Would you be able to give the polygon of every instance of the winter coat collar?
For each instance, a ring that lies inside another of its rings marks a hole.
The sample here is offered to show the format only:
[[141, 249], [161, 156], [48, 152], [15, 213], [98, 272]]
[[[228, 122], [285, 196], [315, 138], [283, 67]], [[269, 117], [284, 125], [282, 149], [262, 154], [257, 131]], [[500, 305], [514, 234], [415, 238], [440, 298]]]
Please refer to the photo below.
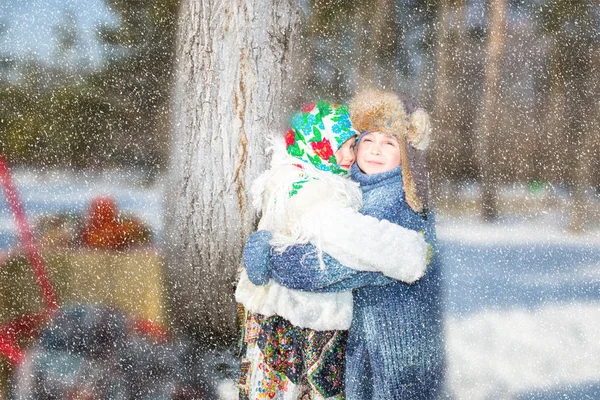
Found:
[[361, 171], [356, 162], [351, 166], [351, 179], [354, 181], [359, 183], [363, 194], [378, 187], [385, 186], [393, 187], [403, 191], [402, 186], [402, 172], [401, 165], [391, 170], [381, 173], [368, 175]]

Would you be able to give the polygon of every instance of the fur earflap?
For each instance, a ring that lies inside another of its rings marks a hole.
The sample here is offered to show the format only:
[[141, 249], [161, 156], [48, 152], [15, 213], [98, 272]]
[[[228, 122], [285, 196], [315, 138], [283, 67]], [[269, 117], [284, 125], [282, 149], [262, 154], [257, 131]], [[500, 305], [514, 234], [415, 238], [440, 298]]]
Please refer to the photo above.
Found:
[[411, 146], [418, 150], [426, 150], [429, 146], [431, 138], [431, 124], [429, 115], [423, 108], [419, 108], [410, 114], [408, 124], [407, 139]]
[[405, 138], [408, 127], [407, 115], [406, 110], [400, 98], [393, 93], [389, 92], [385, 92], [373, 89], [366, 89], [355, 95], [350, 104], [350, 117], [354, 128], [362, 133], [366, 131], [374, 132], [375, 131], [401, 139]]

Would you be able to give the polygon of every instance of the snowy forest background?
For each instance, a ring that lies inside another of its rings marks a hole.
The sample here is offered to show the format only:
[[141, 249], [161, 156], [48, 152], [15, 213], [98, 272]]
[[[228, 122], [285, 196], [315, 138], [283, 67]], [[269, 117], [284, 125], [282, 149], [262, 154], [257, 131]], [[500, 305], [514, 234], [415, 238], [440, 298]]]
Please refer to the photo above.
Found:
[[[600, 81], [600, 7], [595, 0], [305, 0], [298, 3], [301, 20], [296, 32], [270, 38], [283, 47], [290, 35], [300, 39], [291, 67], [289, 104], [281, 104], [283, 119], [289, 110], [309, 100], [321, 97], [346, 102], [358, 88], [370, 84], [407, 93], [428, 108], [434, 121], [434, 141], [430, 156], [432, 188], [439, 213], [438, 232], [445, 263], [450, 389], [457, 398], [555, 399], [600, 397], [600, 350], [596, 338], [600, 323]], [[82, 213], [91, 197], [111, 192], [123, 210], [137, 214], [153, 229], [156, 247], [167, 264], [189, 266], [189, 275], [166, 268], [167, 297], [175, 297], [174, 324], [203, 344], [213, 341], [230, 347], [236, 332], [230, 317], [232, 304], [215, 294], [211, 281], [226, 286], [238, 265], [222, 269], [224, 252], [236, 259], [251, 222], [231, 222], [241, 233], [236, 244], [216, 245], [207, 238], [212, 229], [228, 234], [216, 213], [205, 215], [193, 205], [207, 205], [194, 196], [189, 205], [170, 213], [173, 173], [181, 160], [173, 158], [183, 146], [175, 134], [179, 128], [176, 76], [184, 63], [182, 21], [189, 17], [179, 7], [191, 8], [189, 1], [164, 0], [4, 1], [0, 7], [0, 154], [11, 163], [31, 218], [68, 207]], [[197, 235], [197, 244], [177, 241], [188, 225], [192, 237], [211, 217], [220, 222]], [[176, 309], [198, 293], [211, 307], [190, 311]], [[247, 180], [258, 171], [262, 152], [240, 159], [250, 165]], [[189, 277], [188, 297], [172, 292]], [[2, 225], [12, 217], [0, 199]], [[215, 309], [226, 318], [198, 318], [209, 322], [194, 321], [194, 317], [216, 314]], [[193, 254], [182, 261], [168, 251]], [[0, 242], [0, 264], [8, 242]], [[207, 1], [215, 10], [215, 20], [224, 10]], [[204, 256], [205, 248], [217, 249], [214, 256]], [[191, 31], [202, 25], [197, 13]], [[216, 166], [230, 157], [225, 149]], [[200, 219], [176, 217], [197, 213]], [[237, 200], [239, 191], [224, 194]], [[209, 179], [191, 175], [189, 180]]]
[[[302, 3], [307, 15], [302, 52], [307, 54], [311, 73], [303, 77], [301, 98], [324, 97], [346, 101], [359, 85], [369, 82], [411, 94], [430, 110], [436, 122], [436, 139], [431, 158], [433, 181], [483, 181], [492, 198], [485, 206], [494, 208], [493, 187], [504, 183], [559, 184], [576, 192], [600, 188], [598, 124], [598, 28], [598, 6], [592, 1], [551, 0], [521, 1], [449, 1], [386, 1], [362, 2], [328, 0]], [[169, 95], [172, 88], [177, 1], [136, 2], [109, 0], [94, 5], [97, 18], [81, 18], [81, 7], [69, 2], [46, 5], [47, 23], [41, 14], [31, 23], [11, 17], [13, 13], [36, 6], [36, 2], [21, 2], [21, 10], [2, 13], [0, 31], [1, 150], [13, 163], [76, 168], [101, 168], [136, 165], [155, 175], [168, 165], [170, 121]], [[491, 60], [488, 50], [497, 45], [498, 56]], [[490, 107], [485, 94], [495, 98]], [[486, 106], [494, 112], [486, 118]], [[31, 31], [17, 29], [20, 23]], [[2, 7], [11, 11], [10, 1]], [[39, 24], [46, 25], [43, 35]]]

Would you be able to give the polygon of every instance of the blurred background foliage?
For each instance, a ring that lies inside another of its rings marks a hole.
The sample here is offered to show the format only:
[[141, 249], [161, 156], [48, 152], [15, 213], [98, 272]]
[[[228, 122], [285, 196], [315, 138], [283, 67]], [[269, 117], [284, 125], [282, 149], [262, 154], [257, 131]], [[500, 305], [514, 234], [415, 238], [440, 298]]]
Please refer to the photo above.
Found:
[[[435, 140], [430, 159], [434, 188], [445, 182], [477, 181], [482, 184], [489, 201], [484, 201], [484, 216], [494, 219], [494, 187], [513, 182], [545, 182], [566, 187], [581, 199], [600, 188], [600, 134], [599, 125], [600, 5], [594, 0], [305, 0], [302, 5], [306, 12], [304, 62], [312, 67], [301, 83], [306, 97], [325, 97], [346, 102], [358, 87], [369, 85], [406, 92], [428, 108], [435, 123]], [[13, 163], [74, 168], [141, 167], [155, 175], [168, 165], [170, 126], [169, 95], [172, 81], [178, 1], [174, 0], [104, 0], [118, 22], [100, 26], [95, 33], [102, 49], [102, 61], [97, 67], [83, 57], [72, 57], [80, 41], [75, 14], [67, 8], [53, 31], [55, 47], [51, 62], [28, 55], [17, 56], [0, 48], [0, 150]], [[2, 24], [0, 39], [6, 35], [6, 24]]]
[[0, 65], [0, 151], [13, 163], [42, 166], [55, 166], [73, 168], [99, 168], [125, 166], [142, 166], [154, 171], [165, 165], [168, 152], [168, 114], [173, 56], [177, 1], [149, 1], [107, 0], [106, 5], [117, 17], [117, 23], [100, 26], [97, 31], [97, 38], [102, 50], [102, 61], [99, 67], [92, 68], [85, 58], [72, 61], [71, 53], [77, 50], [80, 39], [73, 12], [66, 6], [60, 23], [54, 27], [55, 49], [50, 61], [28, 55], [0, 54], [3, 61]]

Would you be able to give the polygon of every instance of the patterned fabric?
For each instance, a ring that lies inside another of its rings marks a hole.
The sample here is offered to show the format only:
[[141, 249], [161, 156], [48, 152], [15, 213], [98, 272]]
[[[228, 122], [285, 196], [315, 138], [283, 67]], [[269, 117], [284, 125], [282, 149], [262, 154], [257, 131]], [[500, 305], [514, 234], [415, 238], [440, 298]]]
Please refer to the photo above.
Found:
[[[324, 101], [314, 104], [310, 104], [306, 106], [292, 118], [291, 127], [285, 137], [287, 153], [303, 162], [298, 165], [301, 169], [314, 167], [322, 171], [330, 172], [337, 175], [347, 175], [348, 171], [337, 164], [335, 152], [349, 139], [359, 133], [352, 128], [347, 106], [334, 104]], [[295, 195], [310, 178], [302, 177], [293, 186], [289, 196]]]
[[347, 336], [347, 331], [318, 331], [296, 327], [286, 320], [278, 316], [266, 317], [259, 314], [248, 313], [246, 318], [243, 338], [240, 384], [240, 400], [271, 399], [299, 400], [328, 399], [343, 399], [344, 376], [343, 370]]

